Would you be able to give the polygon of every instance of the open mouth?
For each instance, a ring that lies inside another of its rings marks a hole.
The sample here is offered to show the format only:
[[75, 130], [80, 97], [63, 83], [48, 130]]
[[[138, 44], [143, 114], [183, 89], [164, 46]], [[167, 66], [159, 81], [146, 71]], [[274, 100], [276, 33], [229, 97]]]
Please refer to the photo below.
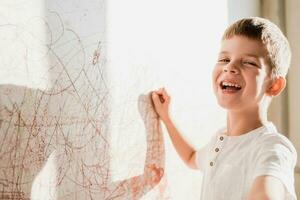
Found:
[[232, 91], [232, 92], [241, 90], [242, 88], [240, 84], [239, 86], [239, 84], [227, 81], [222, 81], [220, 84], [221, 89], [224, 91]]

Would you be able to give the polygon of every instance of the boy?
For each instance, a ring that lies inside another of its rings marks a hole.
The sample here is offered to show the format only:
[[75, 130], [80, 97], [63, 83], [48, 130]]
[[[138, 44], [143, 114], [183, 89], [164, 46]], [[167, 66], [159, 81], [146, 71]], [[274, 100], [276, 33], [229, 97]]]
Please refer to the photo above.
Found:
[[278, 132], [273, 124], [267, 120], [267, 109], [273, 96], [279, 95], [285, 87], [286, 81], [285, 77], [290, 63], [291, 54], [288, 42], [278, 27], [266, 19], [255, 17], [240, 20], [229, 26], [223, 35], [221, 49], [212, 75], [213, 88], [219, 105], [227, 110], [227, 127], [220, 129], [211, 139], [207, 145], [197, 150], [185, 140], [176, 128], [169, 115], [169, 109], [170, 97], [164, 88], [152, 92], [152, 98], [156, 112], [167, 128], [169, 135], [176, 150], [182, 159], [190, 168], [199, 169], [203, 172], [201, 200], [263, 200], [296, 199], [294, 184], [294, 170], [297, 158], [297, 152], [289, 140]]

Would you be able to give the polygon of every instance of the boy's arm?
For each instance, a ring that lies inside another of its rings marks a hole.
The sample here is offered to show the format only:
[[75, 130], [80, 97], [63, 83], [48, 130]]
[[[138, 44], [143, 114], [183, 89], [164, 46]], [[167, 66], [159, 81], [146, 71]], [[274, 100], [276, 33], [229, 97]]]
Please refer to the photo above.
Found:
[[188, 143], [186, 139], [183, 138], [182, 134], [178, 131], [170, 117], [169, 112], [170, 97], [164, 88], [160, 88], [159, 90], [155, 91], [152, 92], [152, 98], [154, 105], [154, 107], [161, 120], [162, 120], [165, 125], [167, 129], [172, 142], [177, 152], [186, 165], [193, 169], [197, 169], [196, 160], [196, 153], [195, 149], [192, 145]]
[[284, 190], [285, 190], [284, 186], [280, 180], [272, 176], [260, 176], [256, 178], [253, 184], [250, 192], [248, 196], [247, 200], [255, 200], [259, 199], [260, 200], [283, 200], [284, 198]]
[[251, 189], [247, 200], [262, 199], [280, 200], [287, 199], [287, 196], [292, 196], [288, 199], [296, 199], [294, 188], [294, 170], [297, 160], [297, 154], [295, 149], [291, 143], [287, 140], [282, 137], [265, 137], [261, 139], [261, 145], [257, 145], [257, 149], [255, 161], [255, 165], [253, 169], [253, 181]]
[[170, 118], [168, 118], [163, 121], [168, 131], [168, 133], [175, 148], [177, 152], [181, 158], [187, 166], [193, 169], [197, 169], [196, 160], [196, 151], [194, 147], [185, 139], [175, 126], [173, 122]]

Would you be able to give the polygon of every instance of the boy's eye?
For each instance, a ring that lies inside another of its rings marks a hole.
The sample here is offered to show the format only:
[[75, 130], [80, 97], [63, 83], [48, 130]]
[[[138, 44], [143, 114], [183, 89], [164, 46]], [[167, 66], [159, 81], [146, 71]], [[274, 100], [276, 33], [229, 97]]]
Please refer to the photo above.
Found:
[[256, 63], [249, 61], [244, 61], [243, 63], [247, 65], [258, 66]]
[[219, 59], [218, 62], [225, 63], [230, 62], [230, 60], [226, 58], [221, 58], [223, 59]]

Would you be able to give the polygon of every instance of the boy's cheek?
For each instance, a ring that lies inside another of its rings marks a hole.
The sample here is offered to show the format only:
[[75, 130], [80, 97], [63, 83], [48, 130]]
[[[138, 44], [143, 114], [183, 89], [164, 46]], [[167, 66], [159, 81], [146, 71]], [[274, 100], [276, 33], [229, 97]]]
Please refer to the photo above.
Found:
[[211, 74], [212, 79], [213, 83], [216, 79], [216, 76], [217, 72], [216, 68], [214, 68]]
[[217, 83], [216, 85], [216, 80], [214, 76], [212, 78], [211, 84], [212, 88], [214, 91], [215, 92], [217, 88], [216, 87]]
[[217, 80], [219, 76], [218, 75], [220, 74], [218, 70], [216, 68], [213, 70], [212, 77], [212, 84], [214, 89], [217, 89]]
[[215, 95], [217, 95], [218, 86], [215, 80], [213, 80], [212, 83], [212, 88]]

